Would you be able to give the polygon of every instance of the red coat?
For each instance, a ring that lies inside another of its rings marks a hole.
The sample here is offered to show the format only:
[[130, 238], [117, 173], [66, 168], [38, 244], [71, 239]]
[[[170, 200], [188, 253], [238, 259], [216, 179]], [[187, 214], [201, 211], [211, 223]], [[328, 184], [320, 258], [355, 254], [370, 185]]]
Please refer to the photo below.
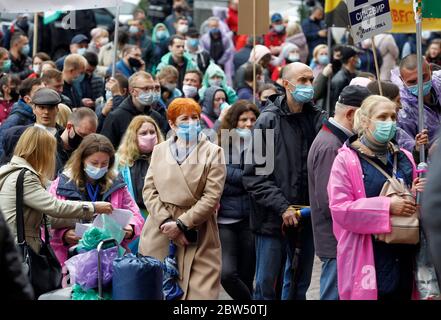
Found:
[[279, 34], [274, 31], [274, 30], [270, 30], [264, 37], [264, 43], [266, 47], [270, 48], [273, 46], [280, 46], [285, 42], [286, 34], [287, 33]]
[[3, 123], [8, 116], [11, 110], [13, 103], [12, 101], [0, 100], [0, 124]]

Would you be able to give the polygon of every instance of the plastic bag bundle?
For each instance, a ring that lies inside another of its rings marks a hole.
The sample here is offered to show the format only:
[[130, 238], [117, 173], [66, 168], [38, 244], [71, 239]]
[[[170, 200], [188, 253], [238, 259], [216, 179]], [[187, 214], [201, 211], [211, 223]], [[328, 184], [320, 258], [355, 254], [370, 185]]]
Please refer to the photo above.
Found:
[[92, 227], [86, 231], [83, 235], [83, 236], [79, 242], [78, 249], [79, 252], [85, 251], [89, 251], [97, 248], [98, 244], [103, 240], [111, 238], [110, 232], [106, 230], [100, 228], [94, 227]]
[[174, 300], [180, 298], [184, 293], [180, 287], [178, 283], [179, 273], [176, 259], [175, 255], [176, 249], [176, 245], [171, 241], [169, 245], [169, 255], [164, 259], [163, 280], [163, 287], [164, 295], [166, 300]]
[[114, 264], [112, 287], [112, 296], [114, 300], [163, 300], [163, 294], [162, 287], [163, 283], [163, 269], [162, 262], [155, 258], [147, 256], [137, 255], [136, 256], [130, 253], [122, 257], [115, 259]]
[[[75, 284], [72, 289], [72, 300], [102, 300], [98, 298], [100, 297], [99, 296], [97, 291], [93, 289], [86, 290], [86, 291], [82, 289], [80, 285]], [[103, 296], [103, 300], [111, 300], [111, 294], [104, 291]]]
[[416, 259], [416, 284], [419, 295], [420, 300], [441, 300], [441, 295], [439, 287], [435, 270], [430, 258], [427, 241], [422, 231], [420, 234], [420, 248], [417, 254]]
[[[95, 249], [75, 256], [66, 261], [65, 264], [69, 271], [72, 283], [79, 284], [84, 291], [98, 287], [98, 261], [97, 250]], [[108, 285], [112, 282], [113, 268], [113, 262], [118, 256], [118, 248], [114, 247], [102, 251], [101, 255], [103, 284], [104, 287]]]

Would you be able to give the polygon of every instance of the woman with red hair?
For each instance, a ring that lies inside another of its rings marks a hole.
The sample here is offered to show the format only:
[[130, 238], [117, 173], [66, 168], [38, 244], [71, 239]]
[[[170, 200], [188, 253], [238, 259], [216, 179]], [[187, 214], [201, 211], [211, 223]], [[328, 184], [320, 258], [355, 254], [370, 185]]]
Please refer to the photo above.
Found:
[[173, 133], [169, 139], [155, 146], [151, 158], [151, 162], [146, 177], [143, 192], [143, 198], [149, 214], [140, 238], [139, 251], [142, 255], [149, 256], [162, 260], [168, 255], [170, 240], [177, 246], [176, 254], [179, 272], [179, 284], [184, 292], [181, 300], [218, 299], [220, 288], [221, 248], [216, 218], [218, 205], [223, 190], [226, 174], [224, 155], [220, 147], [210, 142], [202, 132], [200, 122], [201, 108], [193, 99], [177, 98], [167, 108], [168, 120]]

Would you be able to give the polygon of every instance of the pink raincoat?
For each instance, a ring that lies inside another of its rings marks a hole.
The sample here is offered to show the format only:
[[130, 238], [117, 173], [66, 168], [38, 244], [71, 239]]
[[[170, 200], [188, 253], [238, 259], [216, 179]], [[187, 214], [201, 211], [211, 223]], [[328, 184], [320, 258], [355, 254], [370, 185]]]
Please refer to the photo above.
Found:
[[[134, 228], [134, 236], [130, 239], [124, 239], [121, 245], [128, 251], [128, 244], [138, 238], [141, 233], [144, 224], [144, 220], [136, 203], [133, 199], [128, 191], [127, 187], [124, 187], [113, 192], [110, 197], [110, 201], [114, 209], [123, 209], [130, 210], [133, 214], [133, 215], [129, 224]], [[65, 233], [70, 228], [62, 228], [58, 229], [53, 229], [52, 232], [51, 245], [62, 267], [67, 259], [69, 246], [65, 245], [63, 241], [63, 237]], [[65, 197], [57, 195], [56, 191], [58, 187], [59, 177], [51, 184], [49, 191], [50, 193], [59, 199], [65, 200]]]
[[[341, 300], [377, 300], [377, 293], [376, 274], [372, 240], [371, 235], [391, 232], [390, 213], [390, 197], [376, 197], [366, 198], [361, 164], [356, 152], [343, 144], [333, 164], [328, 185], [329, 204], [333, 221], [333, 231], [338, 242], [337, 247], [337, 271], [339, 296]], [[416, 170], [412, 155], [408, 151], [401, 149], [410, 160], [413, 166], [413, 178], [416, 178]]]

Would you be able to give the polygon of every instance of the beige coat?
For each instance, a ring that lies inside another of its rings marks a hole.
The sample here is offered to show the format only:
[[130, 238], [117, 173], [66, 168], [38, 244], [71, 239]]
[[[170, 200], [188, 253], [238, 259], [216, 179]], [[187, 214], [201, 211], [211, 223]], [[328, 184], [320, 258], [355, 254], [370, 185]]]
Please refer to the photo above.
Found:
[[94, 210], [92, 203], [88, 202], [66, 201], [62, 201], [57, 199], [46, 190], [40, 181], [38, 174], [27, 161], [22, 158], [14, 156], [9, 164], [5, 165], [0, 168], [0, 208], [13, 234], [16, 238], [16, 182], [21, 169], [25, 168], [29, 170], [25, 174], [23, 188], [24, 218], [26, 241], [37, 253], [40, 248], [40, 229], [42, 222], [43, 214], [58, 218], [75, 218], [92, 219]]
[[199, 239], [197, 244], [184, 247], [178, 246], [176, 255], [180, 274], [179, 284], [185, 293], [182, 299], [190, 300], [209, 299], [218, 299], [220, 288], [221, 256], [221, 247], [216, 217], [216, 211], [223, 189], [226, 176], [226, 170], [223, 151], [220, 147], [212, 143], [204, 136], [188, 158], [180, 166], [173, 157], [170, 150], [171, 139], [156, 146], [153, 152], [151, 162], [146, 177], [143, 192], [143, 198], [149, 213], [140, 238], [139, 252], [144, 255], [152, 256], [162, 261], [168, 254], [169, 239], [158, 228], [168, 219], [179, 219], [190, 228], [196, 228], [199, 232]]

